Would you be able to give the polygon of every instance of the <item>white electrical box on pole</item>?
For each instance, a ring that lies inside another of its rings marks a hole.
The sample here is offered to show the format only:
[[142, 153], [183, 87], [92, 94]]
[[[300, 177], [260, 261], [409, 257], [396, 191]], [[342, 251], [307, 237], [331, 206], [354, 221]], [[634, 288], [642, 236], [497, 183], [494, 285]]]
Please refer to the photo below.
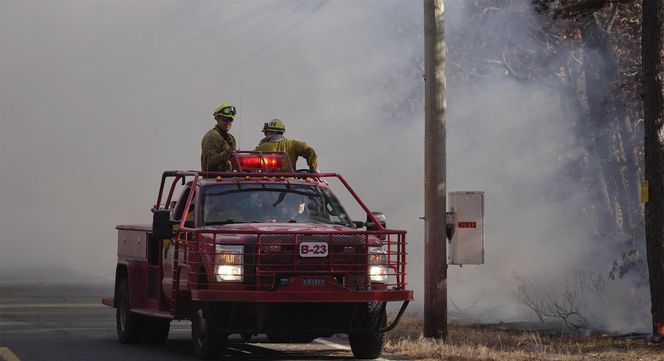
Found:
[[449, 198], [450, 210], [447, 223], [448, 229], [448, 237], [450, 244], [449, 254], [450, 254], [449, 264], [454, 265], [463, 265], [467, 264], [476, 265], [484, 264], [484, 247], [485, 243], [484, 222], [484, 192], [449, 192]]

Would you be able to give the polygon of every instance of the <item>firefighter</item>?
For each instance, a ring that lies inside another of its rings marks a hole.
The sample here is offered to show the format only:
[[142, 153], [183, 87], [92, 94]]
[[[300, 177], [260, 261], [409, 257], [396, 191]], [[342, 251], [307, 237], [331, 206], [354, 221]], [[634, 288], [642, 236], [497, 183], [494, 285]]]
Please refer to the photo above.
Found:
[[293, 169], [295, 170], [298, 157], [302, 157], [306, 159], [310, 172], [318, 172], [317, 157], [315, 150], [309, 144], [301, 141], [288, 139], [284, 137], [285, 127], [283, 122], [278, 119], [273, 119], [268, 122], [264, 123], [263, 132], [265, 136], [256, 148], [259, 151], [279, 151], [287, 153]]
[[310, 216], [308, 208], [309, 199], [306, 195], [302, 195], [294, 192], [282, 192], [277, 199], [272, 205], [276, 211], [277, 221], [280, 222], [305, 222], [310, 220]]
[[301, 197], [293, 194], [289, 196], [282, 209], [286, 218], [284, 221], [289, 222], [305, 222], [309, 220], [309, 213], [307, 207], [306, 197]]
[[236, 140], [229, 132], [232, 126], [236, 113], [236, 108], [227, 102], [222, 102], [214, 109], [213, 116], [217, 123], [213, 128], [206, 133], [202, 140], [201, 165], [202, 171], [231, 171], [232, 168], [230, 160], [233, 154], [236, 150]]

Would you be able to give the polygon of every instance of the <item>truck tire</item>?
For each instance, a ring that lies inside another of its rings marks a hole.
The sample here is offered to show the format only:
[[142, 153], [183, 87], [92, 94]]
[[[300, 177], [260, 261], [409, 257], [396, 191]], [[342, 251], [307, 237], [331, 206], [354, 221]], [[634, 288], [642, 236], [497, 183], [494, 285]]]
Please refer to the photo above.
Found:
[[142, 332], [140, 315], [135, 314], [130, 311], [130, 298], [128, 280], [123, 278], [118, 289], [118, 303], [116, 311], [116, 325], [118, 337], [121, 343], [129, 344], [140, 342], [141, 330]]
[[218, 359], [225, 348], [228, 336], [222, 333], [219, 329], [214, 326], [214, 308], [209, 303], [201, 302], [196, 302], [194, 306], [194, 311], [192, 315], [192, 340], [194, 352], [198, 358], [205, 360]]
[[370, 331], [351, 332], [349, 335], [349, 341], [353, 355], [358, 359], [374, 359], [380, 357], [383, 349], [384, 341], [384, 332], [380, 332], [379, 328], [385, 327], [387, 321], [386, 312], [381, 303], [374, 302], [360, 305], [358, 310], [356, 327], [361, 328], [371, 328]]
[[154, 344], [160, 344], [164, 343], [167, 339], [169, 334], [170, 326], [170, 320], [156, 317], [144, 317], [145, 324], [145, 328], [143, 331], [143, 341], [147, 343]]

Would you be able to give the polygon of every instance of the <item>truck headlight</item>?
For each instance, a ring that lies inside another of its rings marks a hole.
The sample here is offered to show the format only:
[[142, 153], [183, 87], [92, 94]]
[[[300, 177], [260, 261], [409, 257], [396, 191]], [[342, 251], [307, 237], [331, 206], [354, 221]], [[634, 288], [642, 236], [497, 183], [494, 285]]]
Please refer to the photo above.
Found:
[[244, 257], [244, 246], [216, 245], [215, 249], [216, 253], [215, 258], [215, 265], [216, 279], [218, 282], [227, 281], [243, 281]]
[[387, 279], [387, 254], [383, 247], [368, 247], [369, 266], [369, 270], [370, 281], [376, 283], [385, 283]]

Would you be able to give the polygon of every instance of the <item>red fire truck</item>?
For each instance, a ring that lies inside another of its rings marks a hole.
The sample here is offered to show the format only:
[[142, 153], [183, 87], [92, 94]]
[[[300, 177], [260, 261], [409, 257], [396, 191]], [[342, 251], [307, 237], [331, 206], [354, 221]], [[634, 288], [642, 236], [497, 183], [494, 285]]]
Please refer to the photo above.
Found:
[[[117, 334], [122, 343], [163, 342], [167, 339], [171, 320], [191, 319], [193, 350], [202, 360], [218, 357], [225, 347], [229, 334], [239, 334], [246, 339], [263, 332], [271, 342], [310, 342], [317, 338], [339, 333], [348, 334], [352, 351], [356, 358], [378, 358], [382, 352], [384, 333], [395, 327], [413, 295], [406, 287], [406, 231], [385, 229], [384, 215], [369, 210], [341, 175], [330, 173], [306, 173], [293, 171], [286, 153], [238, 152], [233, 159], [234, 172], [167, 171], [163, 173], [151, 225], [118, 225], [118, 260], [116, 271], [114, 297], [104, 298], [102, 303], [116, 308]], [[326, 182], [332, 178], [339, 180], [366, 215], [366, 221], [353, 221]], [[388, 324], [386, 306], [387, 302], [401, 302], [401, 308]]]

